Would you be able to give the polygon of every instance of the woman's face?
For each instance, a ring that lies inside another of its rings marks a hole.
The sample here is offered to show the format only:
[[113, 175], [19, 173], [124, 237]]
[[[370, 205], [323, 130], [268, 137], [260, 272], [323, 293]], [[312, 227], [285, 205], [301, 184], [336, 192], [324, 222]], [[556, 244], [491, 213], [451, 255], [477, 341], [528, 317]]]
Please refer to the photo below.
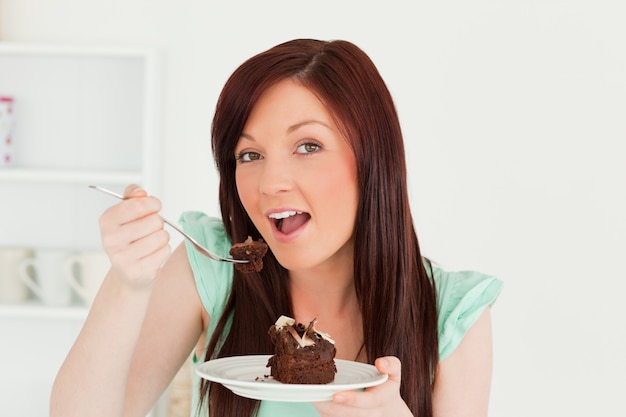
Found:
[[283, 80], [266, 91], [251, 112], [235, 150], [237, 159], [236, 182], [240, 198], [247, 212], [280, 263], [290, 271], [312, 268], [328, 262], [343, 259], [352, 261], [353, 245], [352, 238], [358, 201], [357, 174], [355, 156], [324, 105], [310, 90], [291, 80]]

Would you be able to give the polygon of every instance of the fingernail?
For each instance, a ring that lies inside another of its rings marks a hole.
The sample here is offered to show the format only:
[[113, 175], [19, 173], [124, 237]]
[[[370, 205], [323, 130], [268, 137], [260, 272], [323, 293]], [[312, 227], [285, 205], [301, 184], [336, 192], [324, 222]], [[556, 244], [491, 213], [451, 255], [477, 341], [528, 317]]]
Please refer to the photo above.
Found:
[[337, 403], [344, 403], [346, 400], [345, 396], [344, 396], [341, 394], [336, 394], [334, 397], [334, 402]]

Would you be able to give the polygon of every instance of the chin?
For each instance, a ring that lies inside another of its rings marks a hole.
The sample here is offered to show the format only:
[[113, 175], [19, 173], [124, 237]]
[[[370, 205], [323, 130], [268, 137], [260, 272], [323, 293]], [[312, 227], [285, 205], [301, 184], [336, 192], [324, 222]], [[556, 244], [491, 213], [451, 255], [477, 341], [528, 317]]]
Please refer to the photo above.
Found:
[[307, 256], [287, 254], [284, 253], [279, 255], [274, 252], [274, 255], [281, 266], [286, 269], [290, 271], [304, 270], [313, 268], [320, 263], [319, 262]]

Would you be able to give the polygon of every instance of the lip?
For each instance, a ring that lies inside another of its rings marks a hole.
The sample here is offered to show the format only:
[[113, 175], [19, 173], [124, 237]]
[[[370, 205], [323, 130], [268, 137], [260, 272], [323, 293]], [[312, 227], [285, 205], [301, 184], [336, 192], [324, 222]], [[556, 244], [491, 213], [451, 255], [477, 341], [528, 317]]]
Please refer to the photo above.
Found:
[[307, 213], [306, 211], [299, 209], [288, 207], [283, 208], [277, 208], [269, 210], [265, 214], [271, 229], [272, 233], [275, 240], [280, 243], [288, 243], [294, 240], [303, 233], [309, 223], [310, 219], [308, 220], [301, 226], [288, 234], [281, 232], [276, 226], [275, 220], [269, 217], [270, 214], [281, 213], [287, 211], [294, 211], [298, 212]]

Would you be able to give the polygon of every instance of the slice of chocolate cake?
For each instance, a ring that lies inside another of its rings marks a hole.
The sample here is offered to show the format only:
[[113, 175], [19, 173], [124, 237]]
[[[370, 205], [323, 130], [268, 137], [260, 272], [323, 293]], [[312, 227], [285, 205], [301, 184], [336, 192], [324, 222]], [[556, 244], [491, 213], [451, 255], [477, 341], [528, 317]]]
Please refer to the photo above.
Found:
[[295, 326], [295, 320], [289, 317], [281, 316], [269, 330], [270, 339], [275, 348], [275, 354], [268, 359], [267, 367], [271, 367], [271, 374], [274, 379], [281, 382], [291, 384], [326, 384], [331, 382], [335, 379], [336, 369], [334, 359], [336, 352], [334, 342], [329, 335], [315, 329], [315, 319], [306, 327], [299, 323]]
[[235, 263], [234, 265], [237, 270], [244, 272], [259, 272], [263, 267], [263, 257], [266, 253], [268, 249], [267, 244], [261, 240], [254, 241], [249, 235], [245, 242], [233, 244], [229, 252], [234, 259], [243, 260], [247, 260], [250, 262], [244, 263]]

